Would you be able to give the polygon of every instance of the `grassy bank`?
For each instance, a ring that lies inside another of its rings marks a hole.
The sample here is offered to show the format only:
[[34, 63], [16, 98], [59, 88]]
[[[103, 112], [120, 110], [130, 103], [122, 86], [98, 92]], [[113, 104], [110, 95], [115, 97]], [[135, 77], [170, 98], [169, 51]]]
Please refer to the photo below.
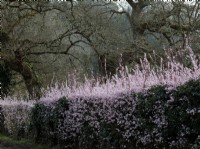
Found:
[[2, 134], [0, 134], [0, 148], [5, 147], [5, 149], [58, 149], [55, 147], [51, 147], [47, 145], [44, 145], [36, 144], [29, 140], [25, 139], [23, 139], [17, 140], [10, 137], [6, 136]]

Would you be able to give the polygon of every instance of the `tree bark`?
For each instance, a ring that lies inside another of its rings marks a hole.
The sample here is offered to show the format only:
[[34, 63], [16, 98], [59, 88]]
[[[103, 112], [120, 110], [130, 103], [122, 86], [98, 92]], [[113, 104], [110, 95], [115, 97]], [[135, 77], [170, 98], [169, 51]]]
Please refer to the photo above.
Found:
[[141, 27], [141, 13], [144, 8], [145, 7], [149, 5], [150, 3], [151, 2], [146, 2], [142, 0], [140, 0], [136, 3], [137, 2], [133, 2], [133, 0], [127, 0], [127, 1], [132, 8], [132, 11], [129, 17], [128, 16], [131, 27], [133, 38], [134, 41], [138, 39], [138, 37], [142, 37], [144, 33], [145, 29], [142, 25]]
[[21, 74], [25, 82], [25, 84], [29, 94], [29, 98], [32, 99], [39, 99], [41, 96], [41, 87], [39, 82], [37, 78], [34, 74], [33, 70], [28, 66], [29, 65], [19, 59], [15, 55], [15, 58], [12, 58], [5, 55], [1, 54], [2, 58], [7, 65], [8, 65], [10, 69], [19, 73], [20, 73], [20, 76]]
[[32, 99], [39, 99], [41, 96], [41, 86], [38, 80], [36, 75], [35, 75], [33, 70], [30, 67], [28, 63], [24, 62], [24, 52], [21, 48], [23, 47], [21, 47], [14, 51], [15, 55], [13, 56], [10, 55], [12, 54], [6, 54], [2, 51], [6, 49], [6, 43], [7, 45], [11, 41], [7, 34], [3, 32], [0, 32], [0, 39], [2, 43], [2, 49], [4, 49], [0, 51], [0, 55], [1, 59], [2, 60], [7, 64], [10, 69], [17, 72], [23, 77], [27, 90], [29, 94], [29, 98]]

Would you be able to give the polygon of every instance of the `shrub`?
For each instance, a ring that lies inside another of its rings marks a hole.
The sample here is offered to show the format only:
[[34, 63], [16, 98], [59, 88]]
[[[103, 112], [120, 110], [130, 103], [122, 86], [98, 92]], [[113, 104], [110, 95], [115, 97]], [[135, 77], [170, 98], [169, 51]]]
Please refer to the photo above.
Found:
[[59, 143], [58, 140], [59, 137], [57, 133], [56, 134], [57, 130], [59, 121], [64, 119], [62, 115], [63, 111], [67, 110], [68, 108], [68, 102], [65, 96], [61, 98], [57, 100], [59, 101], [52, 103], [48, 104], [42, 103], [44, 102], [36, 103], [32, 110], [31, 121], [30, 130], [34, 136], [35, 140], [42, 143], [50, 142], [55, 145]]
[[155, 86], [147, 91], [145, 94], [138, 94], [138, 101], [135, 112], [135, 116], [140, 120], [138, 120], [140, 124], [136, 130], [138, 134], [136, 138], [136, 144], [137, 148], [166, 148], [166, 140], [165, 133], [167, 126], [168, 122], [167, 124], [166, 110], [167, 102], [170, 98], [170, 94], [167, 90], [165, 86]]
[[69, 110], [64, 112], [65, 118], [58, 132], [61, 136], [65, 136], [61, 139], [67, 140], [65, 145], [69, 148], [113, 148], [117, 149], [128, 148], [146, 148], [150, 149], [161, 148], [194, 148], [199, 145], [200, 129], [199, 125], [200, 121], [199, 117], [199, 107], [200, 80], [190, 81], [184, 85], [179, 87], [175, 90], [168, 90], [166, 86], [156, 86], [143, 93], [121, 94], [116, 98], [111, 100], [109, 99], [92, 99], [84, 98], [71, 99]]
[[[38, 142], [47, 144], [58, 145], [62, 148], [73, 149], [91, 149], [95, 148], [100, 149], [130, 149], [134, 148], [143, 149], [147, 148], [150, 149], [171, 148], [175, 149], [184, 148], [189, 148], [196, 149], [200, 147], [200, 125], [200, 80], [193, 80], [170, 91], [167, 86], [155, 86], [145, 91], [137, 93], [131, 92], [120, 94], [114, 98], [84, 97], [79, 97], [69, 98], [63, 97], [51, 102], [44, 101], [40, 101], [34, 104], [34, 106], [24, 103], [18, 104], [1, 103], [0, 116], [0, 125], [4, 126], [4, 130], [8, 130], [9, 133], [17, 137], [26, 137], [29, 133]], [[18, 136], [23, 132], [23, 136]]]
[[[177, 88], [175, 92], [173, 93], [174, 101], [170, 103], [168, 110], [167, 117], [168, 115], [169, 122], [168, 126], [170, 131], [169, 132], [170, 140], [172, 141], [173, 139], [173, 143], [174, 147], [175, 146], [179, 145], [181, 148], [181, 145], [187, 148], [195, 148], [200, 139], [200, 124], [199, 126], [200, 120], [200, 80], [192, 80]], [[174, 144], [176, 143], [178, 144], [175, 145]]]
[[17, 139], [24, 137], [28, 134], [28, 130], [30, 122], [30, 118], [31, 108], [29, 105], [21, 104], [17, 103], [19, 104], [3, 105], [0, 112], [1, 125], [5, 126], [1, 128], [3, 128], [4, 129], [0, 132], [6, 132], [13, 136], [14, 137], [19, 138]]

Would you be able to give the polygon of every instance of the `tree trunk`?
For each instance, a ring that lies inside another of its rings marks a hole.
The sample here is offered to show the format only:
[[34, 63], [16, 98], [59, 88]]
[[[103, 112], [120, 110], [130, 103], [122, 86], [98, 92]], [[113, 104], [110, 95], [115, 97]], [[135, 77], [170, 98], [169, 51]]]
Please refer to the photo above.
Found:
[[131, 26], [131, 28], [133, 39], [134, 41], [139, 39], [138, 38], [145, 36], [144, 35], [145, 27], [141, 26], [141, 19], [142, 21], [141, 14], [143, 9], [150, 4], [150, 2], [146, 2], [142, 0], [138, 0], [138, 2], [133, 2], [133, 0], [127, 0], [127, 1], [132, 8], [132, 11], [129, 17], [127, 18], [129, 18], [129, 22]]
[[[2, 60], [7, 64], [10, 69], [19, 73], [23, 78], [25, 82], [25, 84], [29, 94], [29, 98], [32, 99], [39, 99], [41, 96], [41, 86], [36, 76], [33, 71], [29, 66], [27, 62], [26, 64], [23, 60], [24, 58], [24, 52], [21, 46], [20, 48], [16, 49], [14, 53], [15, 53], [15, 56], [13, 57], [8, 54], [1, 52], [0, 53], [1, 60]], [[2, 49], [4, 49], [0, 51], [2, 51], [6, 49], [6, 44], [12, 42], [6, 33], [2, 32], [0, 32], [0, 39], [2, 43]]]
[[34, 74], [34, 73], [31, 68], [27, 64], [16, 57], [14, 58], [8, 57], [4, 55], [3, 57], [2, 55], [2, 57], [4, 61], [10, 68], [10, 69], [15, 71], [21, 74], [25, 82], [25, 84], [29, 94], [29, 98], [32, 99], [39, 99], [41, 96], [41, 88], [40, 83], [39, 83], [37, 78]]

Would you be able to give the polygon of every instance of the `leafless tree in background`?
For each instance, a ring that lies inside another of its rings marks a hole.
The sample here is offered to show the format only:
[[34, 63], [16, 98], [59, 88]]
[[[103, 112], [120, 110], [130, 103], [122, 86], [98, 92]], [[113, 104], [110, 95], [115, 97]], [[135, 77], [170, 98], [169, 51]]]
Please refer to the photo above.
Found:
[[[72, 71], [74, 68], [79, 69], [84, 69], [83, 74], [90, 70], [90, 66], [99, 70], [94, 70], [103, 76], [115, 73], [120, 53], [123, 53], [123, 63], [129, 64], [137, 58], [141, 56], [144, 52], [149, 53], [156, 48], [159, 53], [165, 53], [160, 50], [163, 46], [178, 49], [184, 49], [185, 34], [190, 35], [191, 45], [196, 46], [194, 49], [199, 49], [198, 41], [199, 37], [200, 20], [199, 15], [199, 4], [187, 5], [181, 2], [174, 2], [170, 3], [138, 0], [138, 2], [131, 0], [126, 0], [132, 9], [131, 13], [126, 10], [119, 11], [117, 6], [114, 3], [102, 1], [96, 2], [86, 1], [80, 2], [68, 1], [64, 2], [50, 1], [18, 1], [14, 0], [10, 1], [3, 1], [1, 6], [2, 16], [2, 20], [1, 41], [2, 45], [1, 56], [3, 61], [9, 65], [11, 69], [19, 74], [22, 78], [29, 93], [32, 98], [40, 97], [42, 84], [49, 81], [53, 75], [62, 76], [61, 80], [65, 79], [66, 73]], [[124, 25], [131, 28], [130, 30], [122, 31]], [[128, 24], [123, 24], [122, 20], [126, 20]], [[119, 25], [120, 20], [123, 25]]]

